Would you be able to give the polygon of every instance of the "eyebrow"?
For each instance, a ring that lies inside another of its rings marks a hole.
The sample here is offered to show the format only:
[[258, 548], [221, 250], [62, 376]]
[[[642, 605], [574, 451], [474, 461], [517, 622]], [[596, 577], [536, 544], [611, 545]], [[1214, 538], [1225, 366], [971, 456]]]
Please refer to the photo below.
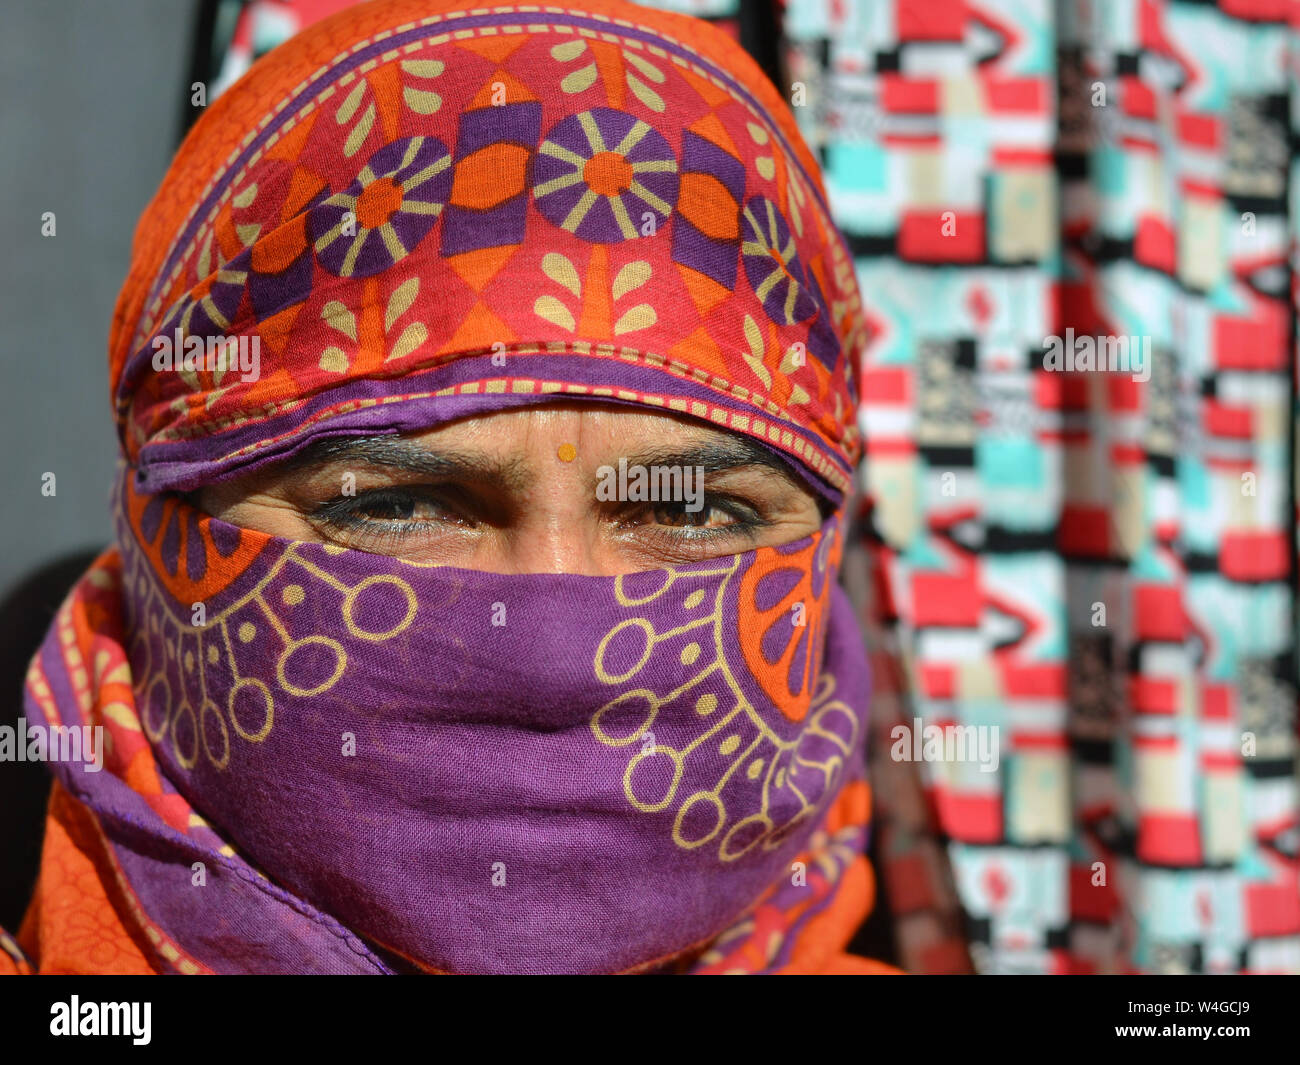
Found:
[[284, 468], [294, 470], [331, 463], [350, 462], [433, 477], [458, 478], [484, 484], [507, 492], [518, 492], [528, 485], [527, 464], [518, 459], [504, 460], [486, 459], [475, 454], [442, 448], [435, 452], [396, 436], [333, 438], [317, 441], [285, 461]]
[[761, 466], [772, 469], [797, 486], [802, 483], [788, 463], [760, 444], [745, 437], [728, 438], [679, 448], [654, 448], [628, 457], [628, 465], [657, 466], [702, 467], [705, 473], [723, 472], [746, 467]]
[[[386, 436], [329, 438], [317, 441], [285, 460], [283, 468], [290, 470], [341, 462], [352, 462], [433, 477], [459, 478], [479, 482], [505, 491], [518, 492], [528, 486], [528, 464], [522, 459], [497, 460], [451, 449], [441, 449], [435, 452], [397, 436]], [[770, 468], [798, 487], [802, 482], [788, 464], [764, 446], [747, 438], [738, 436], [679, 447], [659, 447], [624, 456], [629, 465], [680, 467], [700, 467], [708, 474], [755, 466]]]

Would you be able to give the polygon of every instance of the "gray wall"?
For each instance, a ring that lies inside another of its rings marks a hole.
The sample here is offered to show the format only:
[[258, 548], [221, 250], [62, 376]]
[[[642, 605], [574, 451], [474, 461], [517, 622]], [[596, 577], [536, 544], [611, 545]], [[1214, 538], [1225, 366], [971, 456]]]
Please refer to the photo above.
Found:
[[[158, 185], [174, 150], [189, 64], [195, 4], [183, 0], [0, 0], [0, 310], [0, 494], [4, 519], [0, 531], [0, 595], [42, 563], [73, 550], [104, 545], [111, 536], [107, 504], [116, 448], [107, 388], [107, 332], [117, 292], [125, 276], [134, 224]], [[41, 477], [47, 471], [57, 474], [57, 494], [51, 499], [41, 495]], [[41, 237], [41, 214], [49, 210], [56, 214], [57, 235]]]

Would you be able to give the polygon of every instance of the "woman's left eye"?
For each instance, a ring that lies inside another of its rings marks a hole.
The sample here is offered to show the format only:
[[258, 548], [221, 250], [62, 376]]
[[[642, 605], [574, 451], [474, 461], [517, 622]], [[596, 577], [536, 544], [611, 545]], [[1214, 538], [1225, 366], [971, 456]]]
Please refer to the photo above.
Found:
[[672, 527], [697, 528], [734, 524], [737, 519], [722, 507], [706, 505], [695, 511], [688, 510], [684, 504], [676, 503], [655, 505], [652, 512], [656, 524]]
[[736, 499], [720, 496], [711, 498], [706, 496], [697, 509], [690, 509], [684, 501], [676, 501], [625, 505], [617, 515], [617, 523], [622, 529], [636, 533], [690, 540], [698, 540], [740, 536], [750, 538], [765, 524], [757, 508]]

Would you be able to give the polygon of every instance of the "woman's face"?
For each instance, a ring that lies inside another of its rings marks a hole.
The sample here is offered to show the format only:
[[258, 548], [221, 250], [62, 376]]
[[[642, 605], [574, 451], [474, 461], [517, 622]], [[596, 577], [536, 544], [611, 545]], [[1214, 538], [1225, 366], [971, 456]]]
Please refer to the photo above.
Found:
[[[786, 465], [750, 438], [675, 416], [589, 403], [556, 403], [468, 418], [416, 435], [327, 439], [275, 467], [203, 489], [196, 498], [201, 507], [224, 521], [288, 539], [322, 542], [378, 554], [498, 573], [542, 572], [610, 576], [792, 542], [817, 531], [823, 517], [816, 495]], [[632, 498], [640, 466], [647, 486], [657, 480], [674, 498], [642, 501]], [[620, 459], [628, 471], [619, 485]]]

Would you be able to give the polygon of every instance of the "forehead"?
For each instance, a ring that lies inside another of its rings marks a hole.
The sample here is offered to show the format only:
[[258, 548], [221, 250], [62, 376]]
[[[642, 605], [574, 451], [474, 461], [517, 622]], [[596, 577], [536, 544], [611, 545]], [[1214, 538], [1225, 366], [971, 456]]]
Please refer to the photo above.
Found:
[[487, 413], [449, 423], [422, 433], [412, 434], [407, 439], [435, 444], [455, 440], [472, 441], [485, 447], [517, 446], [533, 438], [580, 434], [586, 441], [628, 447], [635, 445], [660, 442], [667, 444], [689, 441], [742, 440], [742, 435], [707, 424], [697, 419], [625, 405], [572, 402], [560, 402]]
[[712, 472], [759, 465], [795, 481], [800, 480], [784, 458], [743, 434], [723, 430], [689, 418], [640, 410], [629, 406], [569, 402], [474, 416], [433, 429], [402, 435], [340, 437], [317, 440], [284, 463], [278, 472], [307, 471], [340, 464], [373, 466], [435, 476], [460, 477], [498, 482], [504, 486], [526, 482], [541, 462], [560, 460], [582, 469], [619, 461], [650, 466], [694, 466]]

